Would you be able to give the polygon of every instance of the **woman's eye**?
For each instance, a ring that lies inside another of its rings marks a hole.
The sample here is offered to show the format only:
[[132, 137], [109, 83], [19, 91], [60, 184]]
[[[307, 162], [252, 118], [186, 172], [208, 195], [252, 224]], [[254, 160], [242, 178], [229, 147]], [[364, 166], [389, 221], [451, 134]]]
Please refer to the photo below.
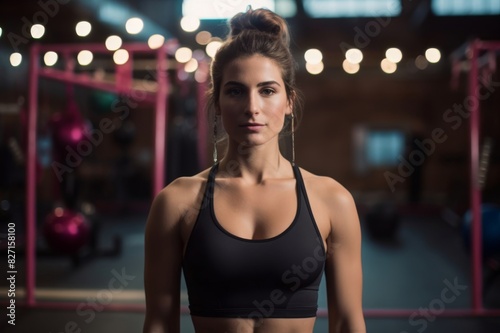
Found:
[[226, 94], [232, 96], [237, 96], [241, 94], [241, 89], [235, 88], [231, 88], [227, 90], [226, 89]]
[[276, 92], [272, 89], [270, 88], [266, 88], [262, 90], [262, 94], [268, 96], [272, 95]]

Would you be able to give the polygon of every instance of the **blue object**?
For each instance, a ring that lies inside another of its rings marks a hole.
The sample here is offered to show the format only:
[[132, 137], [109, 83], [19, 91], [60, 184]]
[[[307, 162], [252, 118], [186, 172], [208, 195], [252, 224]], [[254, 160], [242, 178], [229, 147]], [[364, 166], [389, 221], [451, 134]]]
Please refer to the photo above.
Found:
[[[500, 208], [498, 205], [490, 204], [483, 204], [481, 207], [482, 233], [482, 239], [483, 245], [482, 249], [483, 253], [483, 257], [489, 257], [494, 255], [500, 253]], [[465, 247], [470, 251], [471, 245], [471, 234], [472, 212], [473, 211], [469, 210], [464, 214], [463, 225], [463, 234]]]

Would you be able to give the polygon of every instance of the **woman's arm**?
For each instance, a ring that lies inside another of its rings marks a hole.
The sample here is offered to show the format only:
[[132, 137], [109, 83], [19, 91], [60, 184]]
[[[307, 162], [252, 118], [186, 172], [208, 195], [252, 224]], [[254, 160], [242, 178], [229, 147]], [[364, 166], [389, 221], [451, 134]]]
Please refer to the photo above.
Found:
[[330, 213], [331, 231], [327, 241], [327, 255], [325, 275], [326, 275], [328, 304], [329, 333], [365, 333], [366, 331], [362, 308], [362, 276], [361, 253], [361, 236], [359, 219], [354, 201], [350, 193], [343, 187], [335, 186], [333, 193], [328, 200]]
[[179, 197], [174, 184], [173, 184], [160, 192], [153, 201], [146, 225], [145, 238], [145, 257], [144, 278], [146, 302], [146, 312], [143, 333], [180, 333], [180, 285], [182, 254], [182, 244], [180, 226], [182, 214], [179, 209], [177, 201]]

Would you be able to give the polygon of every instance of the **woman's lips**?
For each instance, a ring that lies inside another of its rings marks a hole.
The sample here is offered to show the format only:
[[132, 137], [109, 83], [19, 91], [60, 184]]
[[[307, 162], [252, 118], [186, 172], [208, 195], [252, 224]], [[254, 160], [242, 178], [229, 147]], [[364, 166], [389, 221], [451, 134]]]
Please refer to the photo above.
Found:
[[239, 126], [247, 129], [251, 131], [258, 131], [265, 126], [263, 125], [265, 124], [255, 123], [244, 123], [246, 124], [242, 124]]

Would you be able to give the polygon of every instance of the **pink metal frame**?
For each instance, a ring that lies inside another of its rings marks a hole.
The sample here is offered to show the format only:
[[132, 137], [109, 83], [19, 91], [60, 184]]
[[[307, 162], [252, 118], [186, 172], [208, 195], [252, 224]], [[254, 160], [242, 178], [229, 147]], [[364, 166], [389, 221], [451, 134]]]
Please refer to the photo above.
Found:
[[[29, 99], [27, 133], [26, 203], [26, 292], [25, 305], [29, 307], [51, 307], [50, 303], [38, 303], [35, 298], [36, 278], [36, 173], [35, 167], [36, 153], [38, 102], [38, 86], [39, 78], [43, 77], [67, 83], [80, 85], [95, 89], [118, 93], [130, 93], [139, 92], [146, 96], [143, 100], [155, 104], [154, 152], [153, 180], [152, 193], [153, 197], [164, 187], [165, 161], [165, 144], [167, 131], [166, 122], [168, 113], [167, 102], [169, 89], [167, 73], [167, 53], [172, 54], [177, 47], [177, 42], [173, 39], [168, 41], [160, 48], [153, 50], [145, 43], [132, 43], [124, 44], [121, 48], [128, 51], [132, 60], [121, 66], [116, 66], [116, 75], [122, 79], [112, 83], [100, 81], [88, 75], [74, 72], [72, 56], [82, 50], [88, 50], [96, 54], [110, 54], [103, 44], [68, 44], [46, 45], [34, 44], [30, 51], [29, 92]], [[147, 54], [156, 55], [156, 77], [157, 89], [154, 93], [146, 89], [132, 87], [132, 62], [134, 54]], [[51, 51], [60, 53], [66, 61], [66, 66], [65, 70], [43, 67], [39, 65], [41, 53]], [[69, 303], [55, 303], [51, 305], [64, 308], [72, 307]], [[206, 137], [199, 135], [199, 146], [206, 146]], [[202, 121], [200, 125], [202, 135], [207, 132]], [[204, 161], [204, 155], [200, 153], [200, 161]]]
[[[30, 71], [28, 132], [27, 151], [27, 176], [26, 199], [27, 206], [26, 233], [26, 306], [52, 309], [71, 310], [75, 309], [81, 303], [57, 302], [36, 302], [34, 293], [35, 287], [35, 243], [36, 239], [35, 220], [35, 175], [37, 104], [38, 78], [42, 76], [105, 90], [117, 91], [115, 88], [67, 73], [53, 73], [52, 71], [40, 68], [38, 64], [40, 52], [45, 51], [75, 52], [84, 49], [96, 52], [107, 52], [102, 45], [68, 45], [46, 46], [34, 45], [31, 50]], [[473, 103], [470, 119], [470, 176], [471, 188], [470, 196], [473, 218], [471, 235], [472, 239], [472, 255], [471, 259], [472, 285], [472, 303], [471, 308], [459, 309], [447, 309], [434, 315], [443, 317], [486, 316], [500, 316], [500, 309], [487, 309], [483, 308], [482, 291], [482, 248], [481, 225], [481, 192], [478, 181], [479, 161], [480, 108], [479, 103]], [[163, 185], [165, 142], [166, 99], [168, 90], [167, 80], [164, 61], [168, 48], [164, 47], [157, 51], [158, 69], [158, 90], [156, 95], [155, 154], [153, 194], [157, 194]], [[500, 50], [500, 41], [483, 41], [477, 40], [470, 43], [468, 51], [471, 66], [469, 76], [468, 95], [478, 102], [478, 57], [481, 51], [493, 51]], [[410, 317], [418, 309], [366, 309], [364, 313], [366, 317]], [[120, 311], [142, 312], [145, 308], [143, 304], [112, 304], [105, 306], [105, 310]], [[147, 45], [141, 44], [130, 44], [123, 47], [131, 52], [151, 52]], [[206, 137], [206, 128], [199, 135], [200, 143], [205, 143]], [[318, 312], [318, 316], [327, 317], [327, 309], [321, 308]], [[204, 145], [200, 144], [199, 156], [206, 157], [206, 153], [203, 149]], [[189, 312], [187, 307], [182, 307], [181, 312], [185, 314]], [[202, 108], [198, 108], [198, 116], [202, 116]], [[199, 97], [203, 99], [203, 92], [200, 91]]]
[[[482, 294], [483, 287], [482, 264], [482, 227], [481, 204], [481, 190], [479, 182], [480, 134], [480, 102], [475, 102], [472, 106], [470, 121], [470, 184], [471, 194], [470, 198], [473, 217], [471, 237], [472, 249], [472, 281], [473, 285], [472, 312], [484, 312]], [[488, 41], [474, 40], [470, 46], [470, 58], [469, 91], [469, 95], [475, 101], [479, 101], [478, 66], [478, 59], [481, 51], [500, 51], [500, 41]], [[500, 310], [497, 310], [495, 315], [500, 316]]]

